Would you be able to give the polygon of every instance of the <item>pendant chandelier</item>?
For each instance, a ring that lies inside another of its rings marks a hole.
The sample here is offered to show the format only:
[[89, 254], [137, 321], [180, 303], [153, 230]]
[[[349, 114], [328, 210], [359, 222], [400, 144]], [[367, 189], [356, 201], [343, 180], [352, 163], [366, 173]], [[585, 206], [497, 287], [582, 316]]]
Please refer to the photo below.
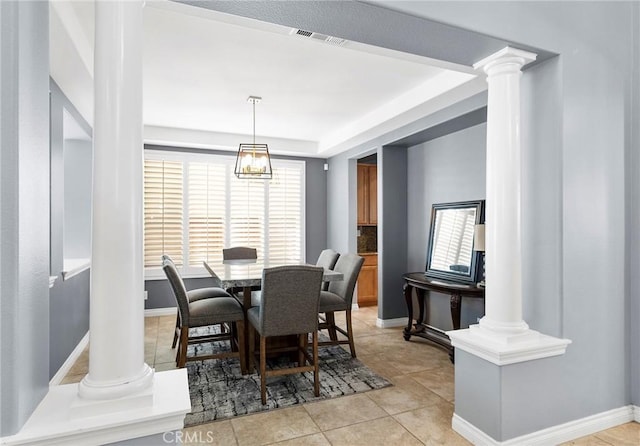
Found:
[[262, 97], [250, 96], [247, 101], [253, 105], [253, 144], [241, 143], [239, 146], [234, 172], [238, 178], [257, 179], [272, 179], [272, 170], [268, 148], [267, 144], [255, 144], [255, 105], [261, 101]]

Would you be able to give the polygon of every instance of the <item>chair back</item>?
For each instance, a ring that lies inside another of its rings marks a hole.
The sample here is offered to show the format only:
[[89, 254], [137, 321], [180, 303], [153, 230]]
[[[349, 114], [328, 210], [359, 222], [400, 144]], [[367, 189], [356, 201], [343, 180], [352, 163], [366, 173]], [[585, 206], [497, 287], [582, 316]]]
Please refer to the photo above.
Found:
[[177, 269], [171, 259], [163, 259], [163, 270], [170, 284], [178, 306], [179, 315], [180, 315], [181, 326], [189, 326], [189, 306], [186, 288], [182, 279]]
[[352, 304], [353, 293], [359, 273], [364, 262], [364, 258], [354, 254], [348, 253], [340, 255], [333, 269], [334, 271], [341, 272], [344, 276], [342, 281], [331, 281], [329, 284], [328, 291], [342, 297], [349, 306]]
[[[316, 263], [316, 266], [318, 266], [331, 270], [333, 269], [339, 257], [339, 253], [331, 249], [324, 249], [320, 254]], [[325, 281], [322, 285], [322, 290], [328, 290], [329, 283]]]
[[316, 263], [316, 266], [318, 266], [331, 270], [333, 269], [339, 257], [339, 253], [331, 249], [324, 249], [320, 254]]
[[236, 260], [253, 259], [257, 259], [257, 251], [255, 248], [243, 247], [233, 247], [229, 248], [223, 249], [223, 260]]
[[323, 273], [323, 268], [305, 265], [291, 265], [263, 269], [262, 281], [262, 295], [259, 310], [259, 330], [262, 336], [281, 336], [293, 334], [311, 333], [317, 330], [318, 321], [319, 299]]

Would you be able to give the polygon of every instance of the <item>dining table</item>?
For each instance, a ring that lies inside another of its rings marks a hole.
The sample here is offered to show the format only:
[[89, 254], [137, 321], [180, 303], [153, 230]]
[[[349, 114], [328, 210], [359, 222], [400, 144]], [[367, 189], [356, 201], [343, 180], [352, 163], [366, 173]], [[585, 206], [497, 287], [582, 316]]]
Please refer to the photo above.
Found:
[[[306, 263], [297, 263], [277, 261], [261, 261], [259, 262], [255, 259], [234, 259], [232, 260], [226, 260], [221, 263], [215, 264], [215, 269], [211, 262], [203, 261], [203, 265], [210, 275], [220, 281], [220, 286], [224, 289], [242, 288], [242, 305], [244, 313], [245, 345], [245, 353], [249, 354], [248, 344], [249, 340], [249, 322], [247, 316], [247, 312], [251, 307], [251, 295], [252, 289], [259, 289], [262, 281], [262, 272], [265, 267], [272, 267]], [[323, 282], [340, 281], [344, 280], [344, 275], [340, 272], [324, 268], [323, 278]]]

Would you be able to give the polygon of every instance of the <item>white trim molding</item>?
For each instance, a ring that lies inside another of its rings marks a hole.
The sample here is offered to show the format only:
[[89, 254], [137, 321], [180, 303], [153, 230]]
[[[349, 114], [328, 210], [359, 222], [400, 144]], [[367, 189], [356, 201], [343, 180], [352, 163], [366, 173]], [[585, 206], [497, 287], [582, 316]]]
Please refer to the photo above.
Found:
[[391, 328], [405, 326], [407, 325], [408, 319], [405, 317], [401, 318], [387, 319], [383, 319], [377, 318], [376, 322], [376, 326], [380, 328]]
[[69, 356], [56, 373], [50, 380], [50, 386], [54, 386], [59, 385], [75, 363], [89, 343], [89, 330], [74, 349]]
[[[49, 391], [28, 420], [17, 434], [0, 438], [0, 444], [8, 446], [25, 445], [43, 445], [87, 446], [107, 444], [182, 429], [185, 415], [191, 410], [186, 369], [182, 368], [153, 374], [153, 387], [142, 391], [152, 393], [148, 404], [129, 407], [125, 410], [105, 411], [98, 416], [90, 410], [88, 415], [72, 410], [77, 404], [101, 403], [96, 401], [84, 400], [78, 396], [78, 384], [69, 384], [50, 387]], [[137, 395], [129, 395], [119, 400], [123, 402], [130, 397], [135, 399]]]
[[634, 421], [640, 423], [640, 407], [638, 406], [633, 406], [634, 417]]
[[49, 288], [51, 288], [53, 287], [56, 280], [58, 276], [49, 276]]
[[533, 330], [528, 330], [522, 335], [510, 338], [499, 336], [494, 336], [490, 330], [485, 330], [482, 326], [475, 324], [466, 329], [447, 331], [446, 334], [450, 337], [452, 346], [486, 360], [499, 366], [562, 355], [566, 352], [566, 348], [572, 341], [568, 339], [563, 339], [545, 335]]
[[166, 308], [161, 308], [145, 309], [144, 312], [144, 317], [150, 317], [167, 316], [172, 315], [170, 316], [175, 316], [177, 311], [177, 307], [164, 307]]
[[630, 405], [597, 414], [544, 429], [504, 441], [497, 441], [461, 417], [454, 413], [452, 420], [452, 428], [458, 433], [473, 444], [480, 444], [486, 446], [518, 446], [522, 445], [533, 446], [543, 446], [562, 443], [586, 436], [623, 424], [634, 421], [634, 411], [637, 419], [637, 407]]
[[64, 262], [62, 274], [62, 279], [65, 281], [85, 271], [91, 267], [91, 259], [87, 258], [77, 258], [72, 259], [65, 259]]

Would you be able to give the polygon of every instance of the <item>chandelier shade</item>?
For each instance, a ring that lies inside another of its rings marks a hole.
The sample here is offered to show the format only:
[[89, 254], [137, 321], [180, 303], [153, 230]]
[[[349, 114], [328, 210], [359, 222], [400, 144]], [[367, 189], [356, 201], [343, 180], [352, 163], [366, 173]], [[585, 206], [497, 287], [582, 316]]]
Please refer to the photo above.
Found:
[[237, 177], [241, 179], [272, 179], [272, 168], [270, 160], [270, 156], [267, 144], [256, 144], [255, 139], [255, 104], [260, 102], [262, 98], [254, 96], [250, 96], [247, 101], [253, 104], [253, 143], [241, 143], [238, 150], [234, 172]]
[[234, 173], [239, 178], [250, 178], [272, 179], [272, 170], [269, 152], [267, 144], [241, 143], [239, 146]]

